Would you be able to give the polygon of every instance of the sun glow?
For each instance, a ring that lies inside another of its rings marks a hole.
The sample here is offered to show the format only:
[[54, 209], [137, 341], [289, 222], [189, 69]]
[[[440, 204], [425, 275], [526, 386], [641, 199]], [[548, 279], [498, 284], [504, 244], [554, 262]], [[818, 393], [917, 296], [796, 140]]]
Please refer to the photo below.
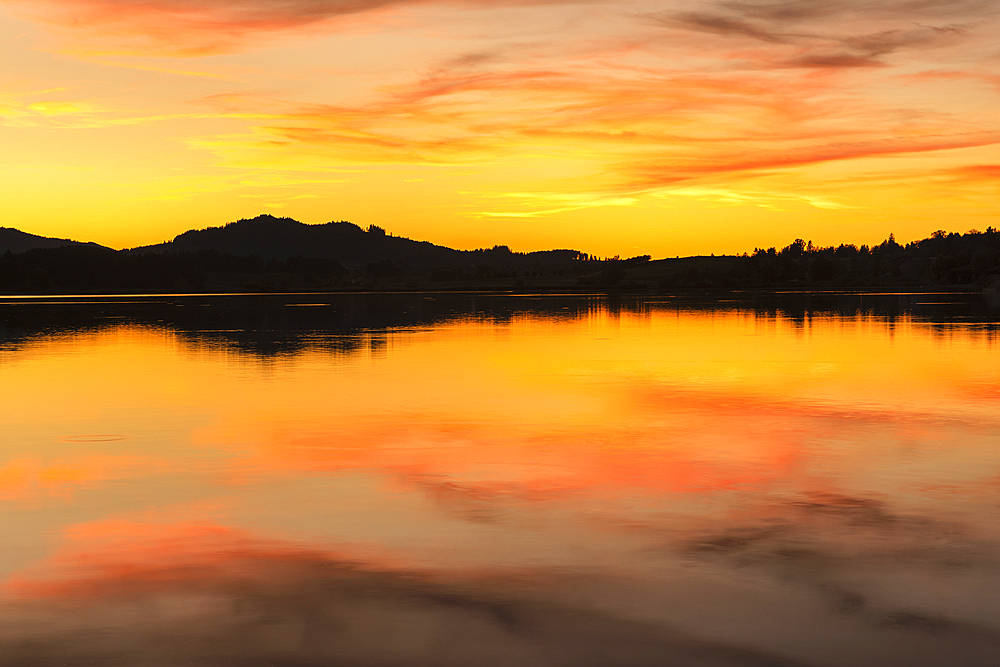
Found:
[[268, 2], [260, 0], [190, 3], [179, 0], [1, 0], [0, 58], [20, 65], [0, 77], [0, 165], [5, 175], [0, 213], [25, 231], [128, 247], [165, 240], [180, 232], [271, 211], [313, 223], [344, 219], [381, 226], [396, 234], [462, 248], [507, 244], [518, 251], [568, 246], [599, 255], [650, 253], [656, 256], [746, 251], [803, 237], [821, 244], [920, 238], [941, 227], [983, 228], [996, 219], [998, 81], [989, 53], [999, 10], [987, 3], [859, 3], [847, 0], [822, 8], [782, 13], [767, 3], [621, 2], [424, 3], [407, 0]]

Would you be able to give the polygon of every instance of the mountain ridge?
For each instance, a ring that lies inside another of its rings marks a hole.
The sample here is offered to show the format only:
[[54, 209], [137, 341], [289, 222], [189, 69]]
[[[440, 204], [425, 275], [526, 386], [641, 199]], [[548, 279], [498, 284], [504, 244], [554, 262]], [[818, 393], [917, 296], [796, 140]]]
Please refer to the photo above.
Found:
[[382, 228], [372, 225], [366, 230], [351, 222], [337, 221], [320, 224], [306, 224], [290, 218], [280, 218], [265, 214], [253, 218], [243, 219], [221, 226], [183, 232], [170, 241], [126, 250], [129, 254], [212, 251], [239, 256], [257, 256], [264, 260], [286, 260], [297, 257], [307, 257], [337, 261], [347, 267], [360, 267], [371, 263], [388, 261], [417, 268], [489, 266], [495, 268], [506, 266], [568, 264], [587, 256], [577, 250], [559, 249], [516, 254], [505, 245], [475, 250], [461, 250], [389, 234]]
[[66, 246], [86, 246], [104, 248], [106, 247], [92, 242], [81, 242], [65, 239], [40, 236], [9, 227], [0, 227], [0, 255], [9, 252], [16, 254], [30, 250], [56, 248]]
[[215, 227], [184, 232], [169, 242], [118, 251], [98, 245], [39, 237], [8, 229], [3, 237], [36, 247], [20, 253], [0, 253], [0, 293], [136, 293], [361, 290], [405, 290], [464, 289], [468, 290], [707, 289], [823, 289], [914, 288], [966, 286], [1000, 293], [1000, 230], [989, 226], [984, 233], [973, 229], [963, 234], [938, 230], [925, 239], [899, 244], [892, 234], [879, 245], [816, 246], [800, 238], [782, 248], [755, 248], [752, 254], [681, 257], [654, 260], [648, 255], [599, 259], [572, 249], [525, 253], [513, 252], [506, 246], [467, 251], [390, 235], [375, 225], [366, 230], [345, 221], [310, 226], [291, 219], [264, 215]]

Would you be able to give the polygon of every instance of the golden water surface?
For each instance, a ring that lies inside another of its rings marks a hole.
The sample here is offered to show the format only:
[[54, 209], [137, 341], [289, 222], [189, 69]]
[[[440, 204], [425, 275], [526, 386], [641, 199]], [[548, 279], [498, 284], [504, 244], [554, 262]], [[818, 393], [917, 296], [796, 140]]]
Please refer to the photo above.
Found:
[[903, 308], [787, 311], [725, 302], [703, 305], [651, 298], [618, 305], [600, 297], [517, 299], [413, 295], [407, 309], [449, 307], [401, 322], [336, 319], [358, 305], [346, 297], [284, 298], [267, 321], [179, 320], [175, 312], [216, 312], [224, 300], [175, 299], [138, 314], [110, 306], [83, 322], [49, 315], [66, 306], [11, 301], [0, 306], [14, 321], [0, 341], [0, 665], [1000, 665], [1000, 350], [993, 325], [965, 316], [921, 316], [940, 296], [909, 297]]

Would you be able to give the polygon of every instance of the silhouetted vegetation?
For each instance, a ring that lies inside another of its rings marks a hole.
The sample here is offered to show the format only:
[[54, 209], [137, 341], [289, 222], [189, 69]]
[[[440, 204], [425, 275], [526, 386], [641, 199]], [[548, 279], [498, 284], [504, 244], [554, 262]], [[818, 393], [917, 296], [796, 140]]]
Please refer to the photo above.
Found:
[[49, 238], [23, 232], [14, 228], [0, 227], [0, 256], [7, 252], [19, 253], [34, 249], [45, 248], [55, 248], [69, 245], [84, 246], [99, 248], [104, 247], [93, 243], [81, 243], [67, 239]]
[[562, 291], [715, 288], [827, 288], [840, 289], [886, 287], [918, 289], [939, 286], [1000, 286], [1000, 232], [993, 228], [961, 234], [939, 231], [925, 239], [901, 245], [892, 236], [876, 246], [817, 246], [800, 238], [781, 248], [757, 248], [743, 255], [696, 257], [654, 260], [648, 255], [599, 259], [571, 249], [517, 254], [505, 245], [464, 252], [395, 236], [374, 225], [365, 230], [346, 222], [307, 226], [287, 218], [262, 217], [180, 235], [170, 243], [123, 251], [3, 230], [12, 243], [40, 245], [29, 250], [0, 254], [0, 293], [195, 293], [202, 292], [474, 289]]
[[880, 244], [871, 247], [841, 244], [837, 246], [819, 247], [799, 238], [783, 248], [759, 248], [741, 256], [701, 257], [654, 261], [633, 275], [636, 279], [657, 279], [659, 287], [694, 287], [765, 288], [795, 286], [846, 288], [882, 286], [923, 287], [956, 285], [987, 286], [1000, 282], [1000, 232], [991, 227], [984, 232], [973, 230], [964, 234], [939, 231], [927, 238], [902, 245], [892, 235]]
[[589, 257], [572, 249], [518, 254], [505, 245], [464, 252], [395, 236], [372, 224], [366, 231], [348, 221], [309, 226], [291, 219], [263, 216], [218, 227], [186, 232], [168, 243], [122, 251], [58, 239], [47, 239], [3, 229], [8, 245], [22, 250], [0, 255], [0, 293], [240, 292], [255, 291], [383, 290], [420, 289], [435, 285], [459, 290], [485, 281], [509, 289], [533, 286], [538, 280], [566, 280], [601, 268], [587, 265]]
[[142, 255], [210, 250], [240, 256], [256, 256], [266, 260], [285, 260], [292, 257], [313, 257], [335, 260], [346, 266], [360, 269], [374, 264], [386, 268], [388, 260], [400, 270], [391, 271], [395, 276], [416, 274], [439, 268], [460, 268], [467, 271], [481, 265], [496, 269], [537, 270], [542, 267], [570, 263], [581, 258], [581, 253], [573, 250], [556, 250], [532, 253], [515, 253], [506, 246], [464, 251], [392, 235], [379, 226], [371, 225], [365, 230], [355, 224], [345, 221], [316, 225], [307, 225], [291, 219], [263, 215], [256, 218], [242, 220], [223, 226], [185, 232], [167, 243], [132, 249], [129, 253]]

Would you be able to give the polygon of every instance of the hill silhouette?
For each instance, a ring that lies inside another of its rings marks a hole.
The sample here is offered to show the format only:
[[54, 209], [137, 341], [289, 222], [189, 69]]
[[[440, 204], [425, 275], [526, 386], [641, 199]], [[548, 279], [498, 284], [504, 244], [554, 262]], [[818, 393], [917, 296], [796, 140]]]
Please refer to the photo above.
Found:
[[0, 256], [6, 252], [19, 253], [35, 249], [48, 249], [66, 246], [81, 246], [104, 247], [94, 243], [83, 243], [66, 239], [52, 238], [39, 236], [8, 227], [0, 227]]
[[349, 221], [310, 225], [292, 219], [263, 215], [215, 227], [187, 231], [164, 243], [118, 251], [103, 246], [23, 235], [36, 240], [0, 256], [0, 292], [12, 293], [231, 292], [261, 291], [407, 289], [480, 287], [486, 282], [496, 289], [521, 287], [527, 277], [568, 277], [601, 270], [588, 256], [575, 250], [555, 250], [525, 253], [512, 252], [508, 246], [466, 251], [395, 236], [374, 225], [365, 230]]
[[391, 263], [395, 266], [416, 269], [475, 267], [503, 268], [549, 268], [558, 264], [568, 266], [583, 256], [576, 250], [556, 250], [527, 253], [514, 253], [506, 246], [470, 251], [464, 251], [388, 234], [381, 228], [373, 225], [366, 230], [352, 223], [343, 221], [315, 225], [305, 224], [290, 218], [279, 218], [269, 215], [262, 215], [251, 219], [244, 219], [222, 226], [184, 232], [169, 242], [131, 249], [131, 254], [174, 253], [209, 251], [238, 256], [255, 256], [267, 261], [285, 261], [298, 257], [334, 260], [346, 267], [359, 268], [374, 263]]
[[394, 236], [373, 225], [366, 229], [345, 221], [310, 226], [291, 219], [264, 215], [216, 227], [188, 231], [165, 243], [118, 251], [98, 245], [35, 236], [11, 229], [0, 229], [0, 293], [145, 293], [464, 290], [518, 290], [553, 291], [715, 289], [854, 289], [885, 288], [909, 290], [960, 287], [983, 287], [991, 294], [1000, 293], [1000, 231], [990, 226], [985, 232], [948, 233], [940, 229], [925, 239], [899, 244], [892, 235], [879, 245], [816, 246], [800, 238], [783, 248], [756, 248], [752, 253], [653, 260], [650, 256], [599, 259], [572, 249], [517, 253], [504, 246], [467, 251]]

